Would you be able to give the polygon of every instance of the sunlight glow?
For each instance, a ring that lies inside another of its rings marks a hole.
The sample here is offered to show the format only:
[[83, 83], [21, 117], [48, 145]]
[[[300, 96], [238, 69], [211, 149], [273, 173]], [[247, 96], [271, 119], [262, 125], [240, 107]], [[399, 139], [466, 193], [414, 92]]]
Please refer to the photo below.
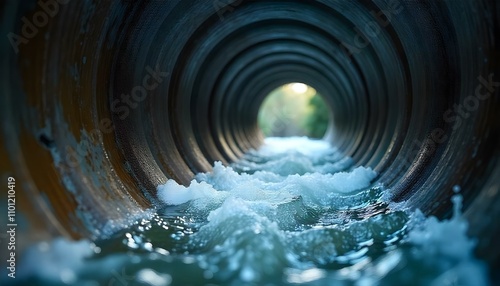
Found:
[[300, 94], [306, 93], [308, 89], [308, 86], [306, 84], [300, 83], [294, 83], [290, 84], [291, 88], [295, 93]]

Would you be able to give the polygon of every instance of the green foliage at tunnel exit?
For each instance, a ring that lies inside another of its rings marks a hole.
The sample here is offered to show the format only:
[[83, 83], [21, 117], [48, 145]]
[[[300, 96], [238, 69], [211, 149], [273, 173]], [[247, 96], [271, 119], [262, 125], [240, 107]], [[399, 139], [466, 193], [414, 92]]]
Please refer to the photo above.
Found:
[[291, 83], [282, 86], [272, 91], [264, 101], [260, 109], [258, 120], [259, 126], [266, 137], [275, 137], [306, 136], [312, 138], [322, 138], [327, 130], [329, 122], [330, 114], [328, 107], [322, 97], [318, 94], [314, 88], [301, 83]]
[[312, 97], [309, 102], [309, 105], [311, 109], [311, 113], [306, 117], [305, 121], [305, 128], [307, 132], [309, 137], [314, 138], [322, 138], [326, 132], [329, 122], [329, 111], [327, 106], [321, 96], [317, 95]]

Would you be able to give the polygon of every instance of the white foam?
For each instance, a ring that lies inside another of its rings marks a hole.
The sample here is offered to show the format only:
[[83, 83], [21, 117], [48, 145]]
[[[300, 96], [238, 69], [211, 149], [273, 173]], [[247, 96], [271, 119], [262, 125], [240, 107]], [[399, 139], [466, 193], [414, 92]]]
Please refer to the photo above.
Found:
[[219, 162], [215, 162], [213, 172], [198, 175], [197, 180], [202, 182], [192, 181], [190, 186], [186, 188], [171, 180], [165, 184], [158, 187], [158, 198], [168, 205], [177, 205], [201, 198], [216, 200], [229, 196], [243, 198], [247, 200], [252, 200], [287, 199], [294, 196], [303, 196], [306, 200], [318, 203], [336, 194], [346, 194], [361, 190], [370, 186], [371, 182], [377, 175], [371, 168], [361, 167], [356, 168], [349, 172], [343, 172], [332, 174], [315, 173], [302, 175], [293, 175], [281, 178], [266, 172], [260, 172], [254, 176], [236, 173], [231, 167], [225, 167]]
[[[213, 202], [222, 200], [228, 197], [236, 197], [254, 201], [279, 200], [288, 201], [295, 196], [302, 196], [306, 202], [321, 205], [327, 205], [331, 203], [330, 199], [336, 194], [347, 194], [368, 188], [377, 174], [370, 168], [358, 167], [348, 172], [337, 172], [346, 168], [353, 162], [348, 158], [339, 159], [339, 153], [327, 142], [319, 140], [311, 140], [304, 137], [296, 137], [294, 138], [267, 138], [264, 146], [259, 150], [253, 153], [253, 157], [266, 158], [264, 162], [259, 164], [244, 160], [239, 163], [256, 172], [252, 175], [244, 173], [239, 174], [231, 167], [225, 166], [220, 162], [215, 162], [212, 172], [198, 174], [189, 187], [181, 186], [171, 180], [157, 188], [159, 199], [169, 205], [177, 205], [202, 198]], [[333, 164], [329, 159], [338, 161]]]
[[204, 182], [198, 182], [194, 180], [191, 183], [189, 187], [185, 187], [179, 184], [173, 180], [169, 180], [167, 183], [158, 187], [158, 198], [168, 205], [177, 205], [185, 203], [191, 200], [207, 197], [214, 198], [221, 195], [210, 185]]
[[278, 227], [277, 223], [267, 217], [276, 210], [275, 206], [269, 203], [248, 201], [241, 198], [229, 197], [221, 206], [209, 214], [207, 224], [201, 227], [199, 231], [192, 236], [191, 243], [195, 245], [202, 245], [205, 249], [205, 254], [199, 257], [217, 277], [238, 275], [243, 282], [254, 282], [265, 276], [275, 275], [275, 269], [283, 268], [290, 263], [285, 242], [284, 232]]
[[61, 281], [68, 284], [74, 282], [72, 278], [76, 277], [75, 271], [85, 266], [85, 259], [93, 254], [91, 241], [85, 240], [74, 242], [61, 238], [57, 238], [49, 243], [40, 243], [31, 247], [26, 253], [19, 268], [21, 277], [37, 276], [52, 281]]
[[172, 281], [172, 279], [171, 275], [167, 274], [158, 273], [151, 269], [148, 268], [140, 270], [137, 274], [137, 281], [151, 286], [163, 286], [170, 285]]
[[477, 286], [488, 285], [487, 276], [487, 268], [485, 264], [474, 257], [474, 249], [476, 245], [476, 241], [468, 237], [467, 233], [468, 227], [468, 223], [463, 217], [461, 212], [462, 198], [461, 194], [452, 196], [453, 208], [453, 215], [451, 219], [439, 220], [433, 216], [425, 217], [419, 209], [415, 211], [409, 223], [410, 230], [406, 237], [406, 241], [415, 246], [413, 253], [415, 259], [420, 260], [422, 264], [429, 265], [443, 273], [432, 279], [430, 285], [449, 285], [450, 281], [455, 281], [456, 285], [464, 285]]
[[[133, 282], [155, 285], [181, 284], [184, 278], [200, 279], [192, 270], [201, 270], [202, 276], [219, 284], [262, 284], [284, 273], [283, 281], [298, 283], [366, 285], [404, 284], [409, 281], [421, 285], [447, 285], [454, 281], [460, 285], [487, 286], [486, 265], [473, 257], [474, 241], [467, 237], [467, 224], [461, 214], [461, 195], [452, 198], [454, 206], [452, 219], [440, 221], [434, 217], [427, 217], [418, 210], [412, 212], [396, 204], [384, 201], [384, 189], [379, 186], [370, 189], [377, 174], [373, 169], [364, 167], [351, 168], [352, 159], [343, 157], [326, 142], [295, 138], [289, 139], [269, 138], [261, 150], [254, 151], [232, 168], [216, 161], [212, 172], [200, 174], [186, 188], [172, 180], [158, 187], [158, 198], [175, 212], [176, 221], [164, 222], [164, 227], [185, 239], [180, 260], [175, 261], [176, 248], [161, 249], [158, 245], [170, 245], [169, 235], [154, 231], [151, 235], [143, 229], [144, 235], [127, 233], [129, 240], [123, 242], [130, 252], [150, 250], [155, 256], [164, 255], [168, 267], [156, 268], [159, 262], [148, 256], [135, 256], [134, 273], [126, 278]], [[116, 277], [109, 278], [110, 269], [123, 272], [130, 256], [120, 253], [89, 259], [94, 252], [102, 254], [109, 250], [93, 248], [90, 241], [72, 242], [57, 238], [49, 244], [41, 244], [29, 251], [18, 271], [27, 277], [36, 276], [49, 284], [60, 283], [71, 284], [81, 282], [87, 277], [101, 281], [117, 282]], [[383, 243], [388, 249], [373, 260], [369, 253], [379, 251]], [[379, 204], [387, 204], [389, 209], [376, 213]], [[332, 270], [341, 264], [352, 264], [339, 270]], [[195, 231], [191, 233], [191, 222], [195, 222]], [[234, 170], [248, 170], [241, 174]]]
[[421, 218], [412, 222], [415, 226], [411, 230], [408, 235], [408, 241], [423, 248], [420, 249], [426, 254], [442, 254], [448, 257], [452, 257], [461, 260], [469, 258], [473, 256], [472, 252], [476, 243], [467, 237], [467, 232], [468, 226], [467, 221], [463, 219], [460, 211], [461, 205], [461, 195], [455, 195], [452, 200], [454, 204], [454, 213], [452, 218], [448, 220], [439, 220], [433, 216], [428, 217], [422, 221], [421, 214], [417, 209], [416, 214]]

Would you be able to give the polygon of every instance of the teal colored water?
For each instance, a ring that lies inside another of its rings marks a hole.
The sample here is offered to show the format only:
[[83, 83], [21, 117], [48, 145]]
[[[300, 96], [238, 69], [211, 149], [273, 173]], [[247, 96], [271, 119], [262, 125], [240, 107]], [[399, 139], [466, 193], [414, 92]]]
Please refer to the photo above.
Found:
[[460, 215], [461, 197], [458, 193], [452, 198], [455, 208], [452, 219], [444, 220], [424, 216], [420, 211], [406, 208], [404, 204], [390, 203], [390, 191], [375, 183], [377, 174], [369, 168], [352, 166], [352, 161], [324, 142], [300, 138], [269, 138], [261, 150], [249, 152], [241, 161], [227, 167], [215, 162], [213, 172], [197, 175], [189, 187], [183, 187], [172, 181], [158, 187], [158, 196], [162, 203], [153, 213], [107, 238], [91, 241], [72, 242], [60, 239], [34, 246], [26, 255], [18, 271], [17, 283], [29, 285], [291, 285], [488, 285], [486, 264], [473, 257], [474, 240], [466, 236], [467, 224]]

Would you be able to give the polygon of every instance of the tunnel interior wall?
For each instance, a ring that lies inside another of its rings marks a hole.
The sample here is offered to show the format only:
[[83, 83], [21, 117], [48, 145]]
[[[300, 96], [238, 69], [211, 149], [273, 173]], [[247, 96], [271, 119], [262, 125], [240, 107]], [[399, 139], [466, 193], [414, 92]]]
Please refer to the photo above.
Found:
[[329, 140], [359, 165], [371, 166], [380, 174], [378, 180], [388, 188], [394, 201], [407, 201], [411, 206], [441, 217], [450, 216], [453, 186], [460, 186], [471, 234], [480, 237], [478, 253], [487, 260], [499, 259], [500, 247], [492, 245], [500, 233], [500, 226], [493, 221], [500, 216], [500, 171], [499, 148], [500, 120], [499, 23], [500, 7], [496, 1], [405, 1], [387, 0], [359, 1], [234, 1], [224, 4], [217, 1], [46, 1], [50, 6], [26, 0], [2, 3], [4, 41], [0, 45], [3, 95], [1, 99], [3, 145], [7, 159], [4, 168], [20, 182], [23, 214], [30, 224], [51, 234], [72, 237], [97, 237], [108, 234], [156, 203], [156, 186], [170, 178], [187, 185], [196, 172], [209, 171], [214, 160], [230, 163], [262, 143], [263, 137], [257, 125], [258, 110], [266, 95], [280, 85], [291, 82], [303, 82], [315, 87], [324, 97], [332, 111], [333, 121], [327, 134]]

